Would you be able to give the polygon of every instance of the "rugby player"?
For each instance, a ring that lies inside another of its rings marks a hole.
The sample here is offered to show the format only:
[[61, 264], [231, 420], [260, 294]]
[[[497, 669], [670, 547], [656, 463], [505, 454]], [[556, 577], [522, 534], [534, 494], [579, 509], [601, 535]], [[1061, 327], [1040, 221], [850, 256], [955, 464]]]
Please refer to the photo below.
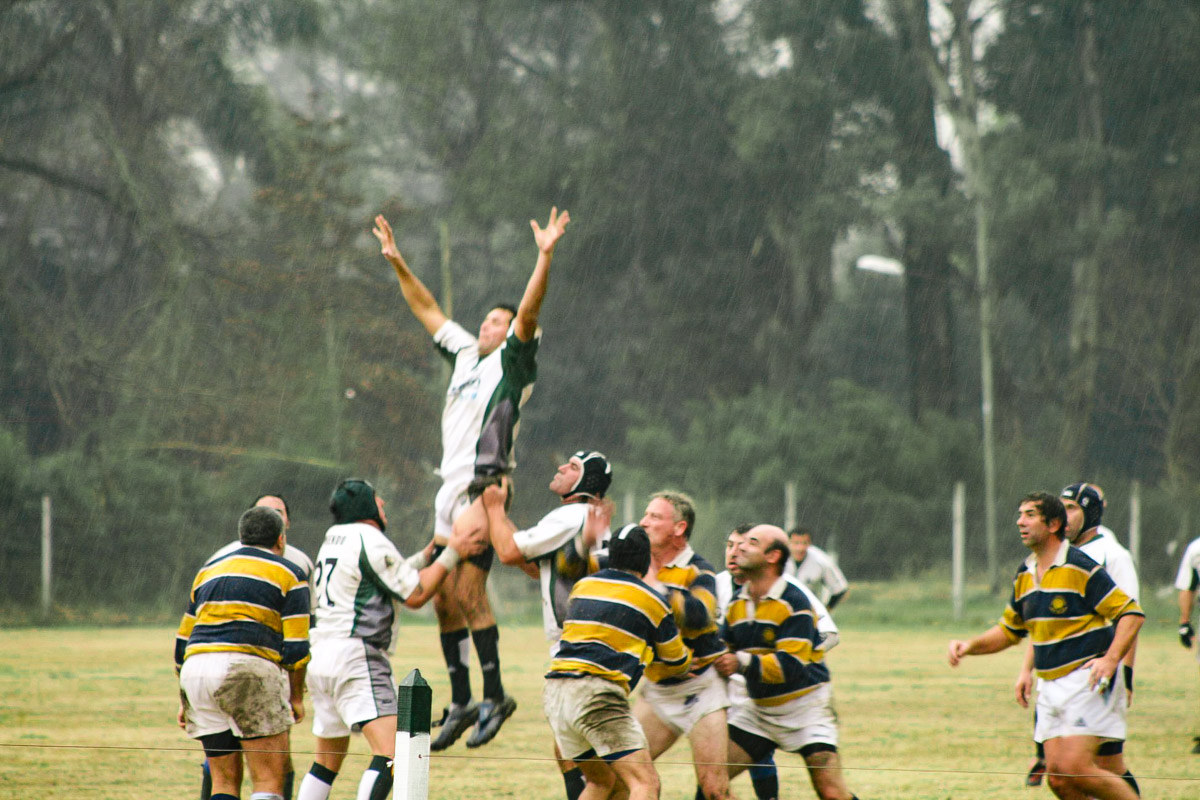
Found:
[[1039, 491], [1025, 496], [1020, 503], [1017, 525], [1023, 543], [1032, 551], [1016, 573], [1012, 595], [999, 624], [970, 640], [951, 640], [947, 651], [952, 668], [966, 656], [1000, 652], [1027, 635], [1033, 640], [1035, 669], [1039, 681], [1035, 719], [1035, 741], [1044, 743], [1049, 787], [1060, 798], [1090, 797], [1096, 800], [1135, 800], [1139, 795], [1122, 777], [1098, 765], [1097, 756], [1103, 742], [1125, 739], [1126, 691], [1123, 679], [1116, 674], [1145, 619], [1141, 609], [1094, 560], [1065, 540], [1067, 513], [1059, 497]]
[[[744, 583], [729, 607], [722, 630], [730, 652], [720, 655], [713, 665], [720, 674], [730, 678], [732, 704], [729, 711], [729, 777], [733, 777], [779, 749], [799, 754], [805, 761], [814, 790], [822, 800], [855, 800], [844, 780], [838, 755], [836, 715], [833, 710], [831, 677], [823, 656], [838, 643], [837, 629], [824, 606], [806, 586], [782, 573], [788, 556], [788, 539], [780, 527], [759, 524], [745, 533], [736, 549], [736, 564]], [[743, 689], [737, 691], [735, 677], [741, 677]]]
[[849, 585], [844, 575], [831, 556], [824, 550], [812, 544], [812, 533], [808, 528], [798, 527], [788, 533], [790, 556], [785, 569], [785, 574], [794, 577], [817, 595], [827, 609], [832, 610], [847, 594]]
[[440, 584], [461, 559], [470, 556], [484, 547], [479, 535], [455, 530], [441, 553], [429, 564], [433, 543], [406, 560], [384, 533], [387, 526], [385, 504], [369, 482], [359, 479], [343, 480], [331, 494], [330, 508], [335, 524], [329, 528], [317, 556], [313, 584], [315, 623], [312, 636], [312, 657], [307, 680], [313, 703], [313, 732], [316, 739], [316, 757], [298, 792], [298, 800], [326, 800], [343, 762], [352, 732], [363, 733], [373, 757], [359, 784], [357, 796], [361, 800], [382, 800], [393, 786], [392, 762], [395, 749], [397, 701], [389, 656], [396, 641], [397, 616], [394, 602], [418, 609], [431, 600]]
[[273, 508], [253, 507], [242, 514], [238, 526], [240, 546], [208, 561], [198, 572], [176, 638], [175, 659], [181, 692], [178, 720], [189, 736], [202, 742], [209, 766], [213, 800], [232, 800], [240, 795], [242, 756], [244, 752], [256, 800], [278, 800], [283, 797], [291, 724], [304, 718], [303, 687], [309, 656], [309, 589], [298, 567], [283, 558], [287, 538], [282, 516]]
[[[1140, 585], [1131, 554], [1119, 543], [1111, 530], [1100, 523], [1106, 503], [1102, 489], [1096, 484], [1080, 482], [1064, 488], [1060, 494], [1067, 516], [1066, 540], [1089, 556], [1107, 571], [1117, 586], [1136, 602], [1140, 595]], [[1136, 780], [1124, 762], [1124, 740], [1111, 740], [1100, 745], [1096, 761], [1102, 768], [1122, 776], [1140, 796]], [[1032, 641], [1026, 649], [1023, 666], [1015, 686], [1017, 702], [1027, 709], [1033, 686], [1034, 655]], [[1046, 772], [1044, 745], [1037, 743], [1035, 760], [1026, 778], [1027, 786], [1039, 786]], [[1122, 678], [1125, 684], [1128, 702], [1132, 703], [1134, 663], [1137, 643], [1136, 639], [1122, 662]]]
[[636, 525], [626, 525], [610, 539], [607, 567], [578, 581], [571, 593], [559, 649], [546, 675], [543, 708], [561, 754], [579, 764], [587, 779], [583, 800], [602, 800], [610, 795], [623, 796], [627, 788], [629, 800], [654, 800], [659, 797], [660, 782], [647, 748], [647, 738], [629, 708], [628, 695], [646, 669], [656, 669], [665, 677], [685, 674], [691, 660], [667, 603], [641, 579], [650, 567], [651, 549], [647, 534]]
[[[376, 217], [374, 231], [385, 257], [395, 270], [404, 299], [453, 368], [442, 418], [441, 487], [435, 499], [435, 537], [448, 537], [457, 518], [470, 507], [481, 521], [486, 517], [476, 500], [487, 482], [514, 469], [513, 445], [518, 431], [521, 407], [529, 397], [537, 374], [538, 318], [547, 287], [553, 252], [571, 217], [553, 207], [545, 230], [530, 220], [539, 255], [518, 308], [498, 304], [486, 314], [476, 338], [445, 315], [432, 294], [412, 272], [398, 250], [391, 226], [382, 215]], [[451, 702], [444, 711], [438, 736], [430, 743], [433, 751], [449, 748], [473, 723], [476, 727], [466, 744], [472, 748], [492, 740], [517, 704], [503, 689], [498, 648], [498, 628], [484, 587], [494, 554], [490, 549], [462, 563], [434, 600], [443, 653], [451, 684]], [[483, 702], [473, 702], [468, 667], [470, 641], [474, 642], [483, 675]]]
[[[290, 515], [286, 501], [281, 494], [262, 494], [255, 499], [253, 506], [271, 508], [277, 511], [283, 519], [285, 536], [290, 528]], [[299, 568], [305, 581], [310, 581], [313, 568], [312, 560], [301, 550], [290, 543], [286, 543], [283, 554], [284, 558]], [[289, 752], [285, 769], [283, 796], [287, 800], [291, 799], [294, 786], [294, 767]], [[203, 773], [200, 800], [210, 800], [212, 789], [211, 771], [207, 759], [203, 765]], [[219, 550], [206, 560], [206, 564], [241, 547], [240, 541], [235, 540]], [[241, 764], [239, 760], [236, 783], [241, 786]]]
[[[544, 629], [552, 658], [557, 654], [570, 593], [576, 582], [587, 573], [591, 554], [597, 544], [607, 538], [612, 505], [603, 500], [612, 480], [612, 469], [606, 457], [597, 451], [580, 450], [558, 467], [549, 485], [549, 490], [561, 498], [561, 503], [531, 528], [519, 531], [506, 513], [508, 493], [507, 479], [485, 489], [482, 499], [487, 515], [487, 525], [496, 554], [502, 563], [524, 569], [533, 567], [541, 584]], [[568, 800], [577, 800], [585, 786], [583, 774], [577, 765], [563, 758], [556, 748], [556, 757], [562, 773]]]
[[723, 800], [730, 796], [728, 775], [724, 765], [728, 755], [728, 737], [726, 726], [727, 693], [725, 682], [710, 665], [725, 650], [716, 625], [716, 587], [713, 567], [688, 544], [695, 524], [694, 502], [682, 492], [662, 491], [652, 495], [641, 522], [651, 544], [652, 563], [645, 582], [668, 598], [685, 643], [692, 655], [692, 668], [688, 675], [664, 674], [652, 667], [646, 670], [647, 680], [634, 706], [634, 713], [646, 733], [651, 757], [656, 759], [685, 734], [690, 741], [697, 782], [707, 800]]

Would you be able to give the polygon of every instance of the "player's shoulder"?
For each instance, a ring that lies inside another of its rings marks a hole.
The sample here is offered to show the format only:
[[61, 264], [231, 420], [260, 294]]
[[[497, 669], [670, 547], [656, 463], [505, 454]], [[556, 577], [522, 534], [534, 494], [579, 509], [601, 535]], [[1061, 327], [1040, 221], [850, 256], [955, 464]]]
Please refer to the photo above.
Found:
[[1081, 548], [1073, 546], [1068, 548], [1064, 563], [1068, 565], [1090, 571], [1101, 565], [1098, 560]]
[[1200, 566], [1200, 536], [1190, 542], [1186, 548], [1184, 554], [1184, 561], [1189, 561]]
[[585, 503], [566, 503], [556, 507], [542, 517], [540, 524], [581, 524], [587, 521], [589, 505]]
[[708, 560], [698, 553], [694, 552], [688, 562], [688, 566], [693, 567], [702, 573], [706, 572], [715, 575], [716, 571], [712, 564]]

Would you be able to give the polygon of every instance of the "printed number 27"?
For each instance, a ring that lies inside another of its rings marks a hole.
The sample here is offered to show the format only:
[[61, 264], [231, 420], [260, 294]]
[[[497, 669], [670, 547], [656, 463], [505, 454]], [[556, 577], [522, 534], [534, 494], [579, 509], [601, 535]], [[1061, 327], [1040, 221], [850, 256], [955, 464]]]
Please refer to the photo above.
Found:
[[327, 558], [323, 562], [319, 561], [316, 566], [316, 574], [314, 582], [318, 599], [324, 596], [324, 601], [327, 606], [333, 606], [334, 604], [329, 595], [329, 584], [331, 581], [333, 572], [338, 560], [337, 558]]

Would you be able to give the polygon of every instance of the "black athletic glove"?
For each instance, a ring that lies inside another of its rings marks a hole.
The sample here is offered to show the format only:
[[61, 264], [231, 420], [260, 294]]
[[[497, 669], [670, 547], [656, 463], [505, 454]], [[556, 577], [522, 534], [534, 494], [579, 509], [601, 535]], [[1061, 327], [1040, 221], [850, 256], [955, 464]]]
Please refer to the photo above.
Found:
[[1195, 632], [1190, 621], [1182, 623], [1179, 627], [1178, 632], [1181, 644], [1186, 648], [1190, 649], [1192, 645]]

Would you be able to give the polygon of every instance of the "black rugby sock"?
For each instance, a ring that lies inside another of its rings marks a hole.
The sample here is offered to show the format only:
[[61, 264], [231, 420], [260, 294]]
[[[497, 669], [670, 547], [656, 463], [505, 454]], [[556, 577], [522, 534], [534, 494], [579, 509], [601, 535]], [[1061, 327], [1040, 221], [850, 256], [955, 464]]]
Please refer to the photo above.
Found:
[[504, 692], [501, 679], [498, 649], [498, 627], [494, 625], [487, 628], [472, 631], [471, 636], [475, 646], [483, 676], [483, 694], [486, 699], [499, 700], [504, 696]]
[[1121, 777], [1132, 789], [1140, 798], [1140, 789], [1136, 780], [1131, 771], [1127, 770]]
[[467, 705], [472, 697], [468, 667], [470, 633], [466, 627], [458, 630], [442, 633], [439, 638], [451, 685], [452, 702], [458, 705]]
[[299, 790], [298, 800], [328, 800], [332, 785], [338, 774], [320, 764], [314, 762], [309, 771], [302, 780]]
[[374, 755], [360, 782], [358, 793], [359, 798], [367, 797], [371, 800], [384, 800], [392, 788], [394, 780], [391, 759], [382, 755]]
[[564, 783], [568, 800], [578, 800], [586, 785], [582, 772], [577, 766], [562, 773]]

